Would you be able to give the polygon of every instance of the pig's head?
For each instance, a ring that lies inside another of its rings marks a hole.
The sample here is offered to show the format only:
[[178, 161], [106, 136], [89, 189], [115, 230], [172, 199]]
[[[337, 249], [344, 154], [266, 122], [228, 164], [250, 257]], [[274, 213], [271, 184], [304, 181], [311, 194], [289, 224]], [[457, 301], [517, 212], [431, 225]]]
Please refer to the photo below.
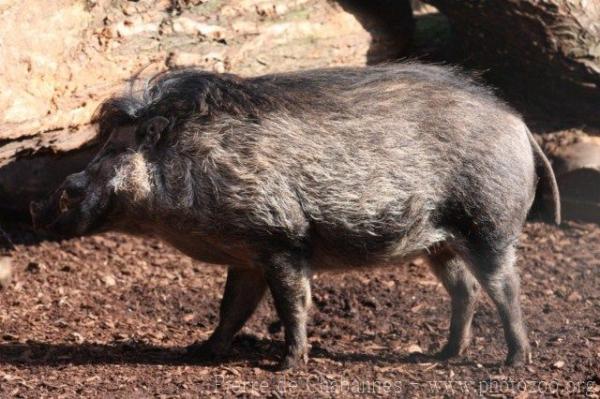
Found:
[[150, 79], [140, 97], [132, 95], [109, 99], [100, 107], [93, 120], [98, 126], [98, 141], [104, 144], [98, 154], [83, 171], [68, 176], [59, 188], [45, 201], [31, 203], [30, 210], [35, 227], [65, 236], [88, 234], [115, 228], [135, 232], [139, 227], [132, 227], [132, 221], [141, 222], [136, 211], [145, 212], [153, 200], [160, 197], [154, 184], [156, 170], [152, 165], [160, 164], [161, 156], [178, 138], [185, 126], [202, 126], [221, 114], [252, 120], [256, 120], [260, 110], [277, 106], [270, 98], [262, 95], [233, 75], [217, 74], [191, 69], [161, 73]]
[[103, 143], [99, 152], [83, 171], [68, 176], [60, 186], [47, 200], [30, 203], [30, 211], [34, 228], [65, 237], [95, 233], [117, 227], [119, 223], [123, 223], [127, 212], [144, 201], [144, 196], [148, 197], [152, 188], [150, 183], [148, 158], [153, 156], [162, 133], [169, 127], [169, 119], [161, 116], [155, 116], [148, 118], [135, 118], [135, 106], [127, 112], [127, 108], [118, 103], [104, 103], [97, 117], [99, 125], [99, 138]]

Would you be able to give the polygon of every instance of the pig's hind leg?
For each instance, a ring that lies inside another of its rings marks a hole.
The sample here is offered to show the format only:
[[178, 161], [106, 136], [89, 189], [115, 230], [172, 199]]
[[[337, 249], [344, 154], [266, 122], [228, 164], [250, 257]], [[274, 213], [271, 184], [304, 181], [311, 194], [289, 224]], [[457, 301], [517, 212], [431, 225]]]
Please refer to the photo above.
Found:
[[266, 282], [263, 273], [257, 270], [229, 267], [223, 296], [220, 307], [220, 317], [218, 325], [208, 340], [202, 343], [191, 345], [187, 352], [188, 356], [207, 359], [217, 358], [226, 354], [229, 350], [235, 334], [240, 330], [253, 313], [263, 297], [266, 290]]
[[432, 252], [429, 257], [429, 261], [432, 270], [446, 289], [451, 299], [451, 316], [449, 336], [447, 343], [434, 357], [440, 360], [444, 360], [464, 354], [471, 341], [471, 326], [479, 291], [479, 284], [470, 271], [464, 259], [460, 254], [445, 246]]
[[505, 363], [510, 366], [518, 366], [530, 361], [531, 353], [522, 316], [520, 301], [520, 282], [515, 266], [515, 248], [513, 243], [508, 245], [494, 248], [486, 245], [476, 247], [471, 249], [472, 262], [469, 263], [471, 270], [494, 303], [501, 319], [508, 348], [508, 354]]

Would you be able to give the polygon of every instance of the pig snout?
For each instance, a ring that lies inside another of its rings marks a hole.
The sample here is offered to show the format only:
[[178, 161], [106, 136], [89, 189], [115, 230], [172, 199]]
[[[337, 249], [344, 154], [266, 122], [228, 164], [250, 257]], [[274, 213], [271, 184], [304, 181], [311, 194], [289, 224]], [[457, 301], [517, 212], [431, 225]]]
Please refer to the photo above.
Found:
[[85, 187], [77, 185], [71, 184], [67, 184], [59, 191], [58, 202], [58, 209], [61, 214], [77, 206], [82, 202], [85, 197]]
[[70, 211], [77, 209], [85, 197], [85, 190], [86, 188], [85, 179], [77, 175], [73, 175], [65, 180], [65, 181], [48, 199], [40, 201], [32, 201], [29, 206], [30, 215], [34, 229], [39, 230], [45, 230]]

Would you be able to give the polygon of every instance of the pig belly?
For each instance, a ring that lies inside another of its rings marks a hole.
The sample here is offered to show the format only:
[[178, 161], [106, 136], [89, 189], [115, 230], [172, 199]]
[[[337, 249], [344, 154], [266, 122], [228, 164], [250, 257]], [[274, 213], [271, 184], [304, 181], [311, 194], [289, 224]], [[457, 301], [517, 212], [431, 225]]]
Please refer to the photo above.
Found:
[[427, 248], [421, 248], [408, 251], [404, 250], [399, 251], [393, 246], [382, 252], [370, 253], [359, 252], [351, 250], [345, 251], [334, 249], [319, 245], [313, 248], [311, 260], [311, 268], [316, 271], [340, 271], [352, 269], [359, 269], [387, 267], [402, 265], [410, 262], [418, 258], [425, 258], [435, 249], [444, 245], [442, 242], [433, 244]]
[[256, 267], [253, 263], [256, 254], [251, 247], [242, 243], [237, 243], [225, 246], [214, 242], [210, 238], [204, 237], [201, 239], [194, 237], [169, 236], [163, 238], [171, 245], [183, 253], [198, 261], [211, 264], [244, 267]]
[[431, 253], [453, 241], [452, 235], [443, 230], [437, 229], [424, 230], [421, 234], [400, 236], [382, 243], [374, 242], [378, 240], [371, 236], [361, 241], [360, 239], [346, 241], [324, 236], [319, 237], [320, 239], [313, 240], [311, 265], [314, 270], [339, 270], [357, 268], [367, 268], [393, 266], [407, 263], [417, 258], [426, 257]]

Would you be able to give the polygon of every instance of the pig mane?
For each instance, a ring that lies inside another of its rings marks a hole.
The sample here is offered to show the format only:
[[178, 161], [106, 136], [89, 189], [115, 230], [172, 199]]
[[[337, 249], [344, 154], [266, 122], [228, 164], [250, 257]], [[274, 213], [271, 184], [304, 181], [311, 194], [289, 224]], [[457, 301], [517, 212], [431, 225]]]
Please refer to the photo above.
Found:
[[[361, 110], [352, 106], [357, 100], [356, 96], [369, 98], [394, 82], [414, 86], [436, 84], [431, 93], [450, 89], [472, 95], [477, 95], [509, 111], [509, 107], [492, 95], [492, 90], [480, 84], [474, 84], [478, 79], [453, 68], [404, 62], [399, 64], [387, 64], [370, 68], [371, 73], [366, 76], [362, 68], [332, 68], [267, 75], [251, 78], [243, 78], [233, 74], [220, 74], [189, 68], [162, 72], [148, 80], [144, 90], [110, 98], [101, 104], [92, 119], [92, 123], [98, 123], [98, 139], [104, 142], [115, 128], [128, 125], [139, 126], [152, 117], [159, 116], [169, 118], [171, 129], [176, 129], [189, 121], [196, 123], [208, 123], [223, 115], [245, 120], [252, 123], [260, 123], [266, 114], [277, 111], [284, 111], [307, 118], [319, 118], [321, 113], [331, 119], [333, 114], [342, 119], [352, 112], [360, 116]], [[421, 100], [414, 98], [415, 103]]]
[[159, 73], [150, 79], [141, 94], [131, 93], [127, 95], [112, 97], [102, 103], [92, 118], [92, 123], [98, 124], [98, 135], [100, 140], [105, 140], [113, 129], [128, 125], [137, 125], [154, 116], [163, 116], [170, 120], [173, 127], [180, 125], [192, 119], [209, 122], [219, 115], [226, 114], [233, 117], [256, 121], [266, 112], [294, 106], [294, 102], [289, 100], [284, 93], [273, 90], [264, 90], [264, 85], [259, 89], [257, 84], [232, 74], [219, 74], [193, 69], [184, 69]]

